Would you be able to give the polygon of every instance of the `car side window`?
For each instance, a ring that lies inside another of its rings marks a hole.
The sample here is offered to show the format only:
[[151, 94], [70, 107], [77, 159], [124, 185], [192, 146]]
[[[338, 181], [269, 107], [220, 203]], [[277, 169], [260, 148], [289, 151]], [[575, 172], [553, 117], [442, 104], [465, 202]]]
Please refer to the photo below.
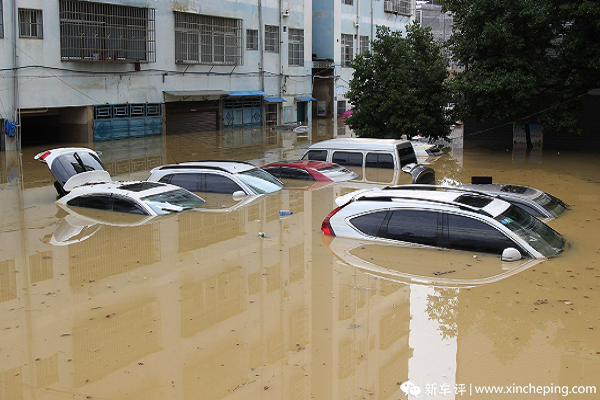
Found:
[[113, 205], [112, 210], [118, 212], [123, 212], [133, 214], [148, 215], [148, 213], [144, 210], [137, 204], [129, 199], [114, 197], [113, 200]]
[[394, 162], [393, 158], [390, 154], [374, 153], [367, 153], [365, 166], [371, 168], [394, 169]]
[[412, 243], [435, 246], [437, 245], [438, 222], [440, 213], [435, 211], [419, 210], [396, 210], [391, 213], [389, 221], [387, 224], [387, 230], [382, 228], [382, 237], [389, 239]]
[[342, 165], [362, 167], [363, 163], [363, 153], [358, 152], [335, 151], [332, 157], [332, 162]]
[[70, 200], [66, 203], [70, 206], [76, 206], [96, 209], [103, 210], [110, 210], [111, 195], [89, 195], [87, 196], [81, 196]]
[[238, 184], [229, 178], [222, 175], [206, 173], [205, 176], [205, 187], [203, 192], [211, 193], [228, 194], [232, 194], [237, 191], [243, 190]]
[[266, 167], [268, 168], [263, 168], [264, 170], [275, 177], [280, 178], [281, 174], [281, 168], [279, 167]]
[[199, 179], [199, 174], [195, 173], [178, 173], [176, 174], [172, 174], [170, 182], [172, 184], [186, 189], [192, 192], [196, 192], [200, 191], [200, 187], [198, 183]]
[[362, 215], [351, 219], [350, 222], [354, 227], [363, 233], [367, 235], [376, 237], [379, 236], [379, 232], [382, 225], [388, 212], [389, 211], [381, 211]]
[[464, 216], [448, 214], [448, 230], [448, 244], [449, 248], [460, 250], [472, 251], [501, 254], [504, 249], [508, 247], [515, 247], [523, 253], [522, 249], [500, 231], [484, 222]]
[[307, 171], [293, 168], [282, 167], [280, 177], [283, 179], [306, 180], [304, 181], [314, 181], [314, 179]]
[[165, 183], [169, 184], [173, 175], [174, 174], [168, 174], [166, 175], [165, 175], [159, 179], [159, 182], [164, 183]]
[[313, 160], [326, 161], [327, 161], [327, 150], [309, 150], [306, 155], [303, 159]]
[[539, 210], [525, 203], [520, 203], [522, 202], [511, 200], [510, 199], [506, 201], [508, 201], [514, 205], [524, 210], [535, 217], [541, 218], [542, 217], [546, 217]]

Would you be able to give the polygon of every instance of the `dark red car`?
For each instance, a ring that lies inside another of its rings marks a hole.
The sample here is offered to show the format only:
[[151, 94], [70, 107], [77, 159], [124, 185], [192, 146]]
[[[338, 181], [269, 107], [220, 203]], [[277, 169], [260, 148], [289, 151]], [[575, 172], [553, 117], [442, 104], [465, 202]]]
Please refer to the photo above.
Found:
[[312, 160], [300, 160], [296, 161], [285, 161], [267, 164], [261, 168], [279, 179], [287, 179], [322, 182], [338, 182], [345, 181], [357, 178], [358, 174], [338, 164], [324, 161]]

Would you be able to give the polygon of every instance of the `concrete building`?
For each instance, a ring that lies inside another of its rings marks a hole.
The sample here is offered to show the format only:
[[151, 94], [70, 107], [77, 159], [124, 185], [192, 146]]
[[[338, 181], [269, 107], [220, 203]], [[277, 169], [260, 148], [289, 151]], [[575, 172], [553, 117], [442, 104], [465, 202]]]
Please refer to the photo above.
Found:
[[[71, 142], [89, 143], [125, 138], [232, 128], [312, 120], [311, 48], [312, 4], [311, 0], [238, 0], [213, 2], [200, 0], [131, 0], [95, 1], [63, 0], [0, 0], [0, 120], [2, 127], [2, 149], [13, 150], [25, 145]], [[14, 131], [7, 120], [18, 124]]]
[[349, 86], [353, 74], [352, 61], [355, 55], [370, 49], [370, 41], [376, 36], [376, 27], [380, 25], [387, 26], [396, 31], [404, 31], [406, 25], [415, 19], [415, 0], [326, 0], [313, 2], [312, 40], [313, 74], [314, 85], [313, 97], [317, 99], [313, 104], [313, 115], [327, 117], [337, 117], [350, 108], [345, 96]]

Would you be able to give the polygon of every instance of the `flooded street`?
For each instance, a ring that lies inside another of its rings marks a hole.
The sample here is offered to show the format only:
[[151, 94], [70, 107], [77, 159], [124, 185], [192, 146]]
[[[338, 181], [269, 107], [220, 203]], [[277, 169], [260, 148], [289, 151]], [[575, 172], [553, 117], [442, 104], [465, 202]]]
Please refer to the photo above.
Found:
[[[517, 149], [481, 149], [463, 146], [457, 139], [446, 146], [445, 155], [431, 163], [439, 183], [469, 183], [472, 176], [492, 176], [495, 182], [533, 186], [556, 196], [572, 206], [564, 215], [547, 223], [568, 239], [569, 249], [553, 259], [539, 263], [504, 263], [496, 256], [446, 251], [408, 249], [359, 243], [341, 239], [324, 240], [320, 228], [324, 217], [335, 207], [335, 197], [366, 185], [377, 185], [374, 179], [284, 191], [241, 204], [146, 219], [115, 213], [70, 214], [58, 207], [52, 177], [46, 166], [32, 158], [39, 151], [73, 144], [59, 144], [0, 154], [0, 400], [124, 399], [143, 400], [299, 399], [371, 400], [442, 399], [600, 399], [600, 158], [594, 153], [547, 150], [527, 154]], [[203, 159], [250, 160], [258, 165], [282, 159], [299, 159], [308, 143], [333, 137], [331, 125], [317, 122], [309, 134], [253, 129], [95, 143], [103, 162], [115, 180], [146, 179], [150, 169], [163, 164]], [[380, 186], [394, 182], [395, 177], [380, 178]], [[368, 171], [369, 176], [386, 176], [386, 171]], [[294, 214], [280, 218], [279, 210], [290, 210]]]

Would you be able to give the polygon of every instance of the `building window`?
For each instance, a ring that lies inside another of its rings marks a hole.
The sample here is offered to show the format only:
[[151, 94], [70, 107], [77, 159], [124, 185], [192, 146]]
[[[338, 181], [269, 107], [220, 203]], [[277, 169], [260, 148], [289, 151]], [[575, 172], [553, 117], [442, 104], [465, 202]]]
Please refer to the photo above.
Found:
[[367, 36], [360, 36], [360, 54], [363, 54], [369, 50], [369, 37]]
[[19, 15], [19, 36], [22, 38], [36, 38], [43, 39], [43, 27], [42, 12], [41, 10], [27, 9], [19, 9], [18, 13]]
[[0, 0], [0, 38], [2, 38], [4, 37], [3, 26], [3, 11], [2, 0]]
[[246, 32], [246, 49], [251, 50], [258, 50], [259, 46], [258, 41], [258, 30], [247, 29]]
[[278, 106], [277, 103], [268, 103], [266, 109], [266, 124], [269, 125], [276, 125], [277, 123]]
[[342, 58], [341, 65], [343, 67], [351, 67], [352, 63], [353, 55], [353, 35], [343, 34], [341, 36], [341, 54]]
[[345, 101], [339, 100], [341, 101], [337, 101], [337, 115], [338, 117], [342, 115], [346, 110], [346, 101]]
[[275, 53], [279, 53], [279, 41], [280, 43], [279, 34], [279, 26], [265, 25], [265, 52]]
[[411, 0], [384, 0], [384, 11], [387, 12], [397, 14], [405, 15], [409, 16], [412, 15], [412, 4]]
[[175, 51], [176, 63], [192, 64], [243, 65], [243, 51], [242, 24], [241, 20], [186, 13], [175, 12]]
[[304, 66], [304, 29], [296, 29], [290, 28], [288, 38], [288, 66]]
[[353, 0], [342, 0], [342, 4], [349, 5], [353, 5]]
[[83, 60], [87, 61], [154, 62], [156, 58], [155, 19], [155, 10], [150, 8], [140, 8], [84, 1], [68, 0], [60, 0], [60, 28], [61, 56], [62, 60]]

